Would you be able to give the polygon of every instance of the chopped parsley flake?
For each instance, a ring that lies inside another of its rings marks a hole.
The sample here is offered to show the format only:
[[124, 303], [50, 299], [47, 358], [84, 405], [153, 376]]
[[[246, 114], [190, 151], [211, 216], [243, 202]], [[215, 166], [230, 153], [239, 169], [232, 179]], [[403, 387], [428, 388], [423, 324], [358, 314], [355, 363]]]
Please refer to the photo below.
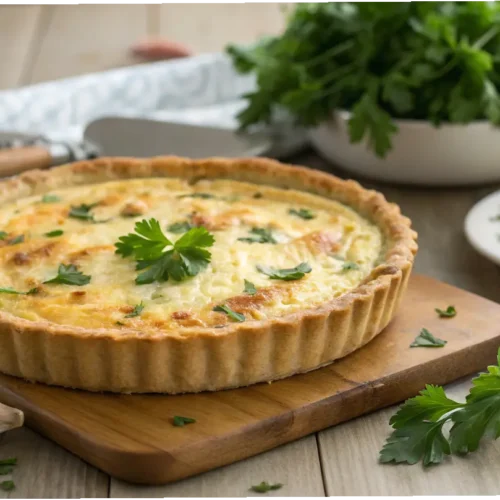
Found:
[[60, 236], [64, 234], [64, 231], [62, 230], [55, 230], [45, 233], [45, 236], [50, 237], [56, 237]]
[[266, 493], [273, 490], [277, 490], [281, 488], [282, 488], [283, 484], [279, 483], [273, 484], [269, 484], [268, 482], [262, 481], [260, 484], [251, 486], [250, 490], [259, 493]]
[[431, 347], [435, 348], [439, 347], [443, 347], [446, 345], [447, 341], [434, 337], [434, 335], [425, 328], [422, 328], [419, 334], [410, 346], [411, 347]]
[[11, 288], [0, 288], [0, 293], [14, 294], [17, 295], [33, 295], [37, 293], [38, 293], [38, 288], [35, 287], [26, 292], [17, 291]]
[[257, 292], [257, 290], [254, 284], [251, 282], [245, 279], [244, 282], [244, 293], [250, 295], [255, 295]]
[[47, 194], [43, 196], [41, 200], [42, 203], [53, 203], [61, 201], [61, 198], [59, 197], [60, 196]]
[[125, 318], [130, 318], [139, 316], [142, 312], [145, 306], [141, 300], [141, 303], [136, 305], [131, 313], [125, 315]]
[[312, 270], [311, 266], [307, 262], [303, 262], [297, 266], [293, 268], [287, 269], [277, 269], [272, 267], [259, 265], [257, 266], [257, 270], [262, 273], [268, 275], [272, 279], [277, 279], [287, 281], [296, 280], [300, 279], [304, 277], [306, 273], [310, 273]]
[[213, 311], [227, 314], [230, 318], [237, 322], [244, 322], [246, 317], [242, 314], [232, 310], [229, 306], [222, 304], [224, 305], [219, 305], [213, 308]]
[[358, 270], [359, 268], [358, 264], [357, 264], [354, 262], [345, 262], [342, 266], [342, 271]]
[[4, 231], [0, 231], [0, 240], [5, 240], [5, 239], [8, 235], [8, 233]]
[[24, 242], [25, 238], [26, 237], [22, 234], [21, 234], [7, 241], [8, 245], [15, 245]]
[[173, 425], [175, 426], [182, 427], [188, 424], [196, 423], [196, 421], [194, 418], [179, 416], [174, 416], [173, 419]]
[[91, 280], [91, 276], [85, 275], [77, 269], [75, 265], [71, 264], [70, 265], [60, 264], [57, 276], [42, 283], [49, 284], [63, 284], [80, 286], [88, 284]]
[[11, 480], [7, 480], [9, 481], [4, 481], [0, 482], [0, 488], [4, 491], [11, 491], [15, 489], [15, 483]]
[[450, 305], [451, 306], [448, 306], [446, 310], [442, 310], [438, 308], [435, 309], [435, 312], [442, 318], [450, 318], [456, 316], [457, 312], [454, 306]]
[[316, 216], [314, 212], [309, 209], [303, 208], [299, 208], [301, 209], [291, 209], [289, 210], [289, 214], [294, 215], [303, 219], [306, 220], [314, 219]]
[[96, 222], [94, 216], [90, 211], [99, 204], [97, 202], [92, 204], [82, 204], [79, 206], [71, 206], [70, 210], [68, 214], [69, 217], [76, 218], [81, 220], [85, 220], [93, 222]]
[[250, 243], [269, 243], [274, 244], [278, 243], [272, 234], [271, 230], [264, 228], [257, 228], [255, 227], [250, 230], [250, 234], [248, 237], [238, 238], [238, 242], [239, 241]]
[[193, 193], [181, 195], [178, 196], [179, 199], [188, 198], [208, 199], [212, 199], [216, 197], [215, 196], [211, 194], [207, 193], [199, 192], [201, 193]]
[[167, 231], [168, 231], [175, 234], [184, 233], [196, 226], [192, 225], [189, 221], [183, 221], [185, 222], [178, 222], [171, 224], [167, 227]]

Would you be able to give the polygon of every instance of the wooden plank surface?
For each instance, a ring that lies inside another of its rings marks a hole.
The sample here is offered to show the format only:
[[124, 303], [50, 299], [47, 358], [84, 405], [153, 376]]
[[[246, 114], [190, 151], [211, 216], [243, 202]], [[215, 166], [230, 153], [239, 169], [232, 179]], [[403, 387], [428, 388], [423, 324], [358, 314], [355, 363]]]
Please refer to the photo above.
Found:
[[6, 88], [15, 87], [21, 84], [24, 72], [32, 59], [36, 50], [35, 42], [40, 33], [37, 28], [41, 27], [41, 17], [42, 7], [38, 6], [0, 6], [0, 90]]
[[16, 489], [8, 494], [0, 490], [0, 498], [76, 498], [107, 497], [109, 479], [107, 475], [90, 466], [54, 443], [27, 428], [21, 428], [2, 435], [0, 442], [0, 458], [16, 457], [19, 462], [10, 478], [16, 483]]
[[[0, 401], [24, 411], [27, 424], [111, 475], [128, 481], [147, 484], [160, 484], [175, 481], [234, 462], [412, 396], [426, 383], [443, 384], [480, 369], [487, 363], [494, 361], [496, 349], [500, 342], [500, 325], [490, 318], [500, 316], [500, 305], [477, 296], [423, 276], [413, 276], [397, 316], [385, 330], [367, 345], [349, 356], [321, 369], [275, 382], [220, 392], [172, 396], [152, 395], [112, 395], [70, 390], [26, 382], [12, 377], [0, 376]], [[410, 349], [410, 345], [423, 326], [449, 342], [444, 349]], [[453, 303], [459, 312], [456, 319], [439, 319], [434, 310], [436, 306], [444, 308]], [[197, 419], [195, 424], [180, 428], [172, 425], [173, 415], [185, 415]]]
[[[378, 452], [390, 431], [388, 421], [397, 408], [390, 408], [319, 433], [322, 465], [326, 486], [327, 495], [403, 495], [491, 495], [498, 494], [498, 477], [494, 471], [500, 455], [500, 440], [495, 442], [485, 441], [479, 451], [464, 458], [454, 457], [446, 459], [443, 464], [425, 469], [420, 464], [412, 466], [398, 465], [382, 465], [377, 462]], [[450, 397], [463, 401], [470, 386], [469, 378], [448, 386], [447, 391]]]
[[111, 478], [110, 498], [194, 497], [231, 497], [262, 496], [248, 490], [251, 485], [259, 484], [263, 480], [273, 483], [278, 482], [284, 484], [281, 489], [267, 494], [266, 496], [306, 496], [311, 497], [324, 496], [324, 491], [315, 435], [284, 445], [269, 452], [201, 475], [164, 486], [143, 486], [133, 485]]
[[269, 3], [257, 4], [253, 3], [227, 4], [165, 4], [161, 6], [160, 32], [162, 36], [185, 44], [196, 53], [209, 53], [223, 50], [227, 42], [238, 43], [250, 43], [265, 35], [273, 35], [279, 33], [285, 25], [284, 5]]
[[138, 62], [128, 52], [130, 45], [139, 38], [147, 35], [149, 26], [148, 5], [92, 5], [64, 6], [43, 6], [49, 18], [47, 32], [38, 42], [39, 47], [37, 56], [26, 76], [26, 83], [33, 83], [86, 73], [105, 70]]

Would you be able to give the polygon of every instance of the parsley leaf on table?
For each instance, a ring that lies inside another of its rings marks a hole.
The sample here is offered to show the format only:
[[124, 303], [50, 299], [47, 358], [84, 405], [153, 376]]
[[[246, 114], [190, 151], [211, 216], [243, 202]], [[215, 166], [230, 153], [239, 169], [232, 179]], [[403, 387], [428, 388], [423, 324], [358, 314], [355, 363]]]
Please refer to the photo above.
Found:
[[257, 290], [254, 284], [251, 282], [245, 279], [244, 282], [244, 293], [250, 295], [255, 295], [257, 292]]
[[60, 263], [57, 276], [49, 280], [42, 282], [45, 284], [63, 284], [81, 286], [88, 284], [91, 280], [91, 276], [85, 275], [80, 271], [79, 271], [75, 265], [71, 264], [67, 265]]
[[4, 481], [0, 482], [0, 488], [4, 491], [11, 491], [15, 489], [15, 483], [11, 480], [7, 480], [9, 481]]
[[17, 465], [17, 458], [12, 457], [14, 458], [9, 458], [0, 460], [0, 465]]
[[131, 313], [125, 315], [124, 317], [126, 318], [130, 318], [139, 316], [142, 312], [145, 306], [141, 300], [141, 303], [140, 303], [136, 305]]
[[233, 310], [228, 306], [224, 304], [222, 305], [214, 306], [213, 311], [217, 312], [221, 312], [226, 314], [232, 319], [237, 322], [243, 322], [245, 321], [245, 317], [244, 315]]
[[438, 309], [440, 308], [435, 308], [435, 312], [442, 318], [450, 318], [456, 316], [457, 312], [454, 306], [450, 305], [451, 306], [448, 306], [446, 310]]
[[0, 475], [6, 475], [12, 473], [13, 469], [14, 469], [14, 465], [10, 465], [4, 464], [6, 465], [0, 465]]
[[425, 328], [422, 328], [419, 334], [415, 339], [411, 345], [410, 343], [410, 347], [434, 347], [432, 348], [444, 347], [448, 341], [437, 338], [429, 331]]
[[257, 270], [262, 273], [268, 275], [272, 279], [277, 279], [287, 281], [296, 280], [300, 279], [304, 277], [306, 273], [310, 273], [312, 270], [311, 266], [307, 262], [303, 262], [293, 268], [285, 269], [278, 269], [268, 266], [257, 265]]
[[239, 241], [250, 243], [262, 243], [260, 244], [267, 243], [276, 244], [277, 242], [272, 233], [270, 229], [253, 227], [250, 231], [250, 235], [248, 237], [244, 237], [238, 238], [238, 242]]
[[[406, 401], [391, 419], [390, 424], [395, 429], [380, 452], [380, 461], [385, 462], [406, 462], [412, 464], [422, 460], [425, 465], [441, 462], [446, 454], [466, 454], [477, 450], [483, 437], [497, 439], [500, 435], [500, 348], [497, 354], [497, 365], [489, 366], [487, 373], [482, 373], [472, 380], [472, 387], [464, 403], [459, 403], [448, 398], [442, 388], [428, 385], [419, 395]], [[443, 426], [451, 421], [452, 425], [447, 438], [443, 432]]]
[[145, 219], [135, 224], [135, 232], [119, 238], [119, 242], [115, 243], [116, 253], [124, 257], [133, 256], [137, 262], [136, 269], [143, 272], [138, 275], [135, 281], [139, 285], [151, 283], [155, 281], [166, 281], [170, 278], [179, 281], [196, 275], [206, 268], [211, 259], [211, 253], [205, 248], [213, 246], [215, 239], [204, 227], [193, 228], [186, 232], [175, 242], [170, 241], [163, 233], [159, 221], [153, 218], [148, 220]]
[[312, 210], [304, 208], [296, 209], [291, 208], [288, 212], [289, 214], [294, 215], [303, 219], [306, 220], [314, 219], [316, 216]]
[[192, 418], [188, 417], [178, 416], [174, 416], [173, 419], [173, 425], [175, 426], [182, 427], [187, 424], [189, 424], [196, 423], [196, 420]]
[[262, 481], [260, 484], [251, 486], [250, 490], [259, 493], [266, 493], [273, 490], [278, 490], [284, 485], [280, 483], [273, 484], [269, 484], [269, 483], [265, 481]]

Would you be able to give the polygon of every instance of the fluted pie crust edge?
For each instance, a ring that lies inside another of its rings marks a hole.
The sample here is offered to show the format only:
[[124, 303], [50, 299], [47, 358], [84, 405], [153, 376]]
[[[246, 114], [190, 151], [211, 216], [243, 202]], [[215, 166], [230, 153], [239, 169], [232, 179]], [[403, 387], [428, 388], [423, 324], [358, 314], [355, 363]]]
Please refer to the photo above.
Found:
[[46, 171], [34, 170], [0, 182], [0, 203], [61, 188], [128, 178], [155, 177], [178, 177], [195, 181], [203, 178], [230, 179], [310, 192], [345, 203], [378, 225], [388, 242], [384, 259], [357, 288], [321, 305], [269, 320], [233, 323], [222, 329], [192, 327], [187, 335], [142, 335], [127, 329], [89, 329], [25, 320], [0, 310], [0, 372], [38, 382], [93, 391], [175, 393], [210, 391], [245, 386], [259, 382], [275, 380], [321, 367], [358, 349], [375, 337], [393, 318], [406, 288], [417, 249], [416, 236], [409, 219], [400, 214], [399, 207], [386, 201], [382, 194], [362, 188], [357, 182], [344, 180], [316, 170], [283, 164], [269, 159], [230, 159], [216, 158], [197, 160], [174, 157], [158, 157], [150, 159], [106, 158], [69, 164]]

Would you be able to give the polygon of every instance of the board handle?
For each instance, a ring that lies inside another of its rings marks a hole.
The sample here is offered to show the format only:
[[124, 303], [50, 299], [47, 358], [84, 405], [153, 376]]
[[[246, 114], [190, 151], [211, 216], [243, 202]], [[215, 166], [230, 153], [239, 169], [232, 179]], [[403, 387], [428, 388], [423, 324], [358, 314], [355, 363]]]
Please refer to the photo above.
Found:
[[0, 403], [0, 433], [17, 428], [23, 426], [24, 422], [24, 415], [22, 411]]
[[0, 177], [4, 177], [14, 175], [28, 170], [40, 168], [46, 168], [52, 165], [53, 160], [51, 155], [47, 148], [40, 146], [27, 146], [25, 147], [19, 147], [4, 149], [0, 149]]

